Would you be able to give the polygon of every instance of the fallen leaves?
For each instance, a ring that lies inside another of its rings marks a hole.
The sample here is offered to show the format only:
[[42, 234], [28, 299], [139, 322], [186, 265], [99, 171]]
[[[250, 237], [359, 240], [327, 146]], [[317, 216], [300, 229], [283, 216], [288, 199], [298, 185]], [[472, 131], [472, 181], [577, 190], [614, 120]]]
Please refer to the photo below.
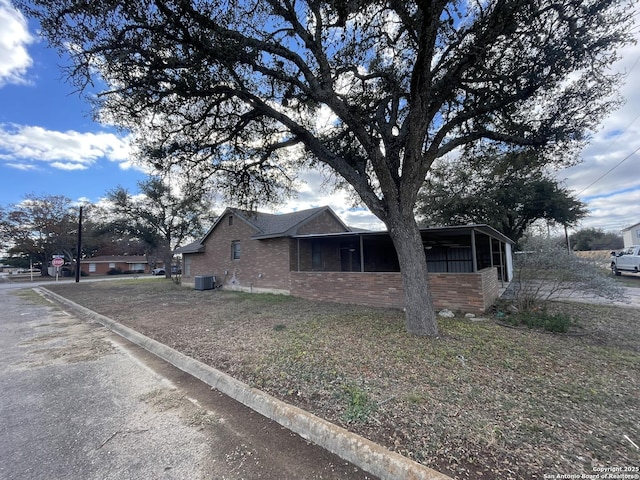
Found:
[[556, 304], [554, 308], [577, 319], [583, 335], [554, 335], [534, 330], [505, 328], [492, 321], [477, 322], [459, 317], [439, 319], [440, 338], [409, 336], [404, 330], [404, 318], [400, 311], [311, 302], [289, 297], [218, 291], [196, 292], [165, 282], [111, 282], [51, 286], [52, 290], [272, 394], [458, 479], [540, 478], [546, 473], [593, 473], [592, 466], [640, 464], [639, 440], [640, 406], [640, 310], [581, 304]]

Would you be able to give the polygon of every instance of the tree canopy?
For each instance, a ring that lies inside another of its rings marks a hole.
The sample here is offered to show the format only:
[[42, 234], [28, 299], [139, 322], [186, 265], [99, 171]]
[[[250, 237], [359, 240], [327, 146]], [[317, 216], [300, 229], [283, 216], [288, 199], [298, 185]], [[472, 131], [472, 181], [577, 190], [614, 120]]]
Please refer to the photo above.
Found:
[[65, 196], [59, 195], [43, 195], [27, 194], [21, 202], [13, 206], [6, 212], [2, 228], [9, 254], [24, 257], [31, 257], [32, 261], [41, 266], [42, 275], [48, 275], [47, 267], [54, 255], [64, 255], [66, 261], [71, 261], [75, 256], [75, 250], [77, 246], [78, 205]]
[[432, 225], [452, 225], [472, 223], [486, 223], [497, 229], [517, 243], [535, 221], [541, 220], [565, 226], [571, 226], [587, 215], [586, 205], [577, 199], [544, 169], [546, 163], [537, 157], [536, 152], [525, 152], [493, 153], [477, 156], [470, 152], [454, 162], [442, 162], [431, 170], [423, 188], [419, 194], [418, 211], [424, 221]]
[[145, 253], [151, 261], [155, 256], [161, 258], [165, 266], [165, 276], [170, 277], [173, 250], [188, 241], [201, 237], [207, 227], [213, 223], [214, 215], [209, 198], [200, 190], [186, 190], [179, 193], [173, 191], [172, 186], [161, 177], [151, 177], [147, 180], [139, 183], [140, 195], [133, 195], [121, 186], [107, 193], [108, 207], [110, 221], [106, 230], [111, 230], [135, 239], [144, 246]]
[[178, 167], [210, 178], [237, 203], [254, 205], [288, 192], [300, 166], [323, 166], [356, 192], [363, 203], [386, 224], [397, 251], [403, 278], [408, 331], [437, 335], [435, 315], [428, 291], [426, 261], [413, 211], [419, 190], [433, 162], [461, 147], [480, 142], [530, 146], [551, 151], [574, 149], [616, 102], [611, 96], [620, 78], [606, 70], [616, 60], [615, 49], [630, 41], [632, 0], [619, 2], [608, 0], [499, 0], [490, 2], [369, 0], [242, 0], [235, 2], [212, 0], [104, 0], [90, 3], [70, 0], [21, 0], [18, 4], [39, 21], [48, 40], [72, 56], [69, 74], [80, 90], [95, 84], [98, 116], [137, 134], [140, 155], [152, 157], [154, 165], [164, 168]]
[[619, 233], [607, 232], [597, 228], [585, 228], [577, 231], [570, 236], [571, 244], [573, 245], [573, 249], [579, 251], [602, 250], [615, 250], [624, 248], [624, 242], [622, 237]]

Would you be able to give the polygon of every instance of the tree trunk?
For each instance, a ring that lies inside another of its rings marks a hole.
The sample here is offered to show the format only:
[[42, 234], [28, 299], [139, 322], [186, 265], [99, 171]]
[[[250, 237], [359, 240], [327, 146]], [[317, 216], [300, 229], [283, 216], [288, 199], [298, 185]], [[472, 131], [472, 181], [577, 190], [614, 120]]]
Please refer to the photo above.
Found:
[[171, 247], [170, 238], [164, 238], [163, 240], [162, 253], [165, 272], [165, 278], [170, 279], [172, 276], [172, 265], [173, 253]]
[[163, 259], [165, 271], [165, 278], [170, 279], [172, 276], [172, 260], [173, 256], [171, 252], [170, 252], [163, 254]]
[[436, 316], [428, 283], [426, 258], [421, 236], [414, 218], [408, 220], [395, 222], [389, 226], [389, 232], [397, 253], [404, 287], [406, 328], [409, 333], [426, 336], [437, 336], [438, 332]]

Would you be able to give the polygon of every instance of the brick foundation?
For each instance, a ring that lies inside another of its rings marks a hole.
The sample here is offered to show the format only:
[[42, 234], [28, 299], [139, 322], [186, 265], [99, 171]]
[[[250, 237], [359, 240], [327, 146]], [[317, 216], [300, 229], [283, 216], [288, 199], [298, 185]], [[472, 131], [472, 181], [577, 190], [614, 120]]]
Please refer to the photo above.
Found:
[[[356, 304], [380, 307], [402, 308], [404, 304], [404, 293], [400, 273], [303, 272], [291, 272], [291, 295], [314, 300]], [[478, 314], [484, 313], [499, 296], [499, 285], [496, 268], [489, 268], [476, 273], [443, 273], [429, 274], [429, 283], [434, 301], [436, 310], [447, 309]]]

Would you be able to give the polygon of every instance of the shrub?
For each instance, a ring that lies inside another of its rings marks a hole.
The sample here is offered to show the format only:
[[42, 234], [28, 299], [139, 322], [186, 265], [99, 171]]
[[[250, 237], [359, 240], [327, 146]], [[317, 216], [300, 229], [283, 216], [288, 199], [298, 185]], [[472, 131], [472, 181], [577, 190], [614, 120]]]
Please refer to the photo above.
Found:
[[122, 271], [118, 268], [112, 268], [105, 273], [108, 275], [117, 275], [122, 274]]
[[138, 269], [134, 270], [129, 270], [121, 271], [122, 274], [133, 274], [135, 275], [144, 273], [144, 270]]
[[565, 314], [552, 314], [544, 311], [538, 312], [527, 311], [507, 317], [507, 322], [515, 326], [524, 325], [530, 328], [542, 329], [546, 331], [557, 333], [567, 333], [574, 322], [571, 317]]
[[622, 298], [624, 289], [611, 278], [608, 272], [599, 267], [596, 263], [567, 252], [564, 248], [557, 246], [547, 239], [537, 237], [528, 239], [523, 246], [523, 251], [516, 253], [514, 262], [515, 272], [514, 280], [507, 293], [515, 302], [519, 310], [525, 312], [543, 306], [547, 301], [572, 295], [590, 295], [602, 297], [613, 300]]

